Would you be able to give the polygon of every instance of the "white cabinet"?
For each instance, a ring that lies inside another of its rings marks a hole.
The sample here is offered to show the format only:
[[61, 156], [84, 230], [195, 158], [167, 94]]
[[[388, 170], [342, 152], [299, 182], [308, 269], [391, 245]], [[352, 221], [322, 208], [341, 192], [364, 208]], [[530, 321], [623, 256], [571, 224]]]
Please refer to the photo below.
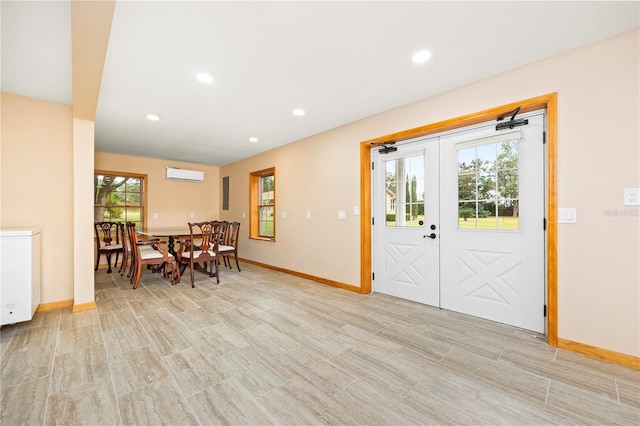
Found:
[[40, 302], [40, 230], [12, 229], [0, 231], [0, 312], [2, 325], [15, 323], [30, 320], [35, 312]]

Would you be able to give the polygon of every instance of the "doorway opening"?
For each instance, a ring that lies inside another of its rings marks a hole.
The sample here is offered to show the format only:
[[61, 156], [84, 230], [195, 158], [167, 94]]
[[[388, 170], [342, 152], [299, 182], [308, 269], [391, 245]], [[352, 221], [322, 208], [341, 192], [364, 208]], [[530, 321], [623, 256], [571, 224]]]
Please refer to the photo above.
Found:
[[361, 142], [361, 293], [370, 293], [372, 289], [372, 201], [371, 187], [372, 171], [372, 150], [382, 145], [387, 146], [400, 142], [472, 126], [497, 119], [506, 110], [513, 110], [520, 107], [520, 114], [545, 109], [547, 114], [546, 153], [546, 175], [547, 193], [545, 217], [547, 230], [546, 248], [547, 270], [547, 298], [546, 302], [547, 316], [547, 340], [550, 345], [558, 346], [557, 325], [557, 207], [555, 174], [556, 166], [557, 136], [557, 93], [552, 93], [456, 118], [419, 127]]

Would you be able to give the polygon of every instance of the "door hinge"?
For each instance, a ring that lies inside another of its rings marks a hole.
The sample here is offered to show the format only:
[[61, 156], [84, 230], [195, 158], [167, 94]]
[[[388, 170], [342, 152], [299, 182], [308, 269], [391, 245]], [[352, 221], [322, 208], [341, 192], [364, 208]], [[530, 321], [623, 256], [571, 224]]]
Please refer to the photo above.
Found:
[[547, 228], [547, 221], [545, 217], [543, 220], [543, 230], [545, 230], [546, 232]]
[[375, 224], [375, 219], [376, 218], [372, 217], [372, 226], [376, 225]]
[[372, 162], [371, 164], [371, 168], [373, 171], [375, 167], [374, 164], [376, 163]]
[[547, 305], [544, 305], [543, 314], [544, 317], [547, 317]]
[[543, 144], [546, 144], [547, 142], [547, 135], [546, 131], [543, 131]]
[[372, 273], [372, 280], [375, 280], [375, 273]]

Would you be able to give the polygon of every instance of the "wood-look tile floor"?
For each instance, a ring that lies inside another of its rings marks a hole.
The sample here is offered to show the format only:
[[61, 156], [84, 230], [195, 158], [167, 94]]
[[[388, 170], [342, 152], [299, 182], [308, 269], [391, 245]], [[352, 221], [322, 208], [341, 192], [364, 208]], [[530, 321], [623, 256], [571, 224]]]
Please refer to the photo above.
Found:
[[96, 273], [96, 310], [72, 314], [70, 308], [36, 314], [31, 321], [1, 328], [1, 425], [112, 425], [189, 424], [290, 425], [337, 424], [353, 425], [484, 424], [577, 424], [640, 425], [640, 372], [551, 347], [534, 333], [378, 294], [361, 295], [243, 263], [241, 272], [223, 269], [220, 284], [199, 273], [195, 290], [190, 286], [188, 273], [179, 285], [172, 286], [159, 275], [144, 270], [140, 287], [133, 291], [127, 279], [101, 270]]

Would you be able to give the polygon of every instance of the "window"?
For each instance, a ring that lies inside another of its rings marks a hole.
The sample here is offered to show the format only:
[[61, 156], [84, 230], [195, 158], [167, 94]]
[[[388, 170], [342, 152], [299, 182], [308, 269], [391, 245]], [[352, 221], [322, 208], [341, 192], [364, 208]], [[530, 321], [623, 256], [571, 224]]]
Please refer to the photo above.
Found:
[[138, 175], [108, 174], [95, 172], [94, 177], [94, 222], [106, 221], [121, 222], [134, 222], [136, 225], [136, 229], [143, 229], [144, 225], [144, 205], [143, 198], [144, 176]]
[[458, 150], [458, 229], [486, 229], [519, 230], [519, 203], [518, 138], [500, 142], [470, 147]]
[[262, 239], [275, 240], [275, 168], [264, 169], [250, 174], [250, 234], [251, 238]]
[[384, 161], [385, 173], [386, 198], [385, 203], [386, 218], [385, 223], [388, 227], [422, 227], [425, 219], [424, 210], [425, 206], [424, 193], [424, 154], [419, 154]]

